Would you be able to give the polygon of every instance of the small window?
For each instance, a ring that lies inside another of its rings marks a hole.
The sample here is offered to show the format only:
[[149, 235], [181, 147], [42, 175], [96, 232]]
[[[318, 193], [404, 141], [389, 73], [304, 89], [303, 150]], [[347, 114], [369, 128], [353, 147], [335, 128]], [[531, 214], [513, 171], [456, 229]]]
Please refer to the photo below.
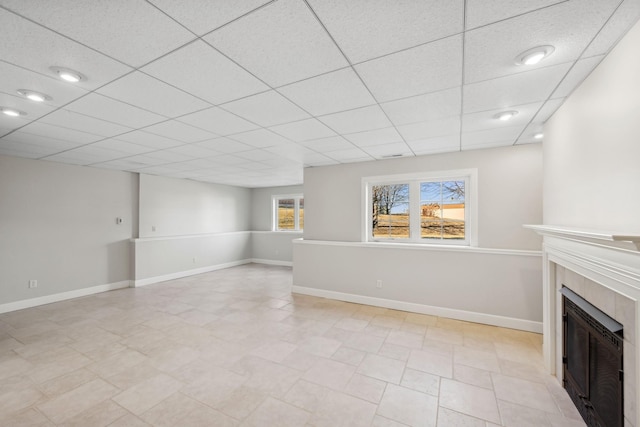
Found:
[[284, 196], [273, 196], [273, 231], [302, 231], [304, 223], [304, 199], [302, 195], [288, 195]]
[[383, 241], [467, 245], [475, 245], [475, 213], [473, 209], [475, 202], [469, 203], [476, 198], [471, 184], [475, 185], [476, 170], [466, 170], [434, 174], [397, 176], [368, 178], [363, 179], [367, 211], [364, 241]]

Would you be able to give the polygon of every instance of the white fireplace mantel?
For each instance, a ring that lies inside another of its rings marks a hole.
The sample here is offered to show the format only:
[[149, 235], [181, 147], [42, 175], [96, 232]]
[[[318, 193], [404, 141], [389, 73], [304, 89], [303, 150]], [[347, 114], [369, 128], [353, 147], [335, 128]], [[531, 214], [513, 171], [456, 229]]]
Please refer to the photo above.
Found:
[[[631, 300], [635, 308], [635, 324], [633, 328], [634, 343], [640, 343], [640, 327], [639, 323], [640, 309], [640, 233], [598, 231], [548, 225], [524, 225], [543, 236], [543, 351], [545, 366], [550, 374], [561, 377], [560, 366], [562, 350], [557, 343], [556, 328], [560, 313], [561, 297], [557, 293], [556, 272], [558, 266], [568, 269], [602, 286]], [[635, 390], [640, 390], [640, 357], [636, 356], [633, 362], [635, 377], [632, 382]], [[640, 426], [640, 411], [633, 410], [631, 415], [625, 410], [625, 417], [633, 418], [632, 425]], [[634, 408], [640, 408], [640, 393], [635, 393]]]

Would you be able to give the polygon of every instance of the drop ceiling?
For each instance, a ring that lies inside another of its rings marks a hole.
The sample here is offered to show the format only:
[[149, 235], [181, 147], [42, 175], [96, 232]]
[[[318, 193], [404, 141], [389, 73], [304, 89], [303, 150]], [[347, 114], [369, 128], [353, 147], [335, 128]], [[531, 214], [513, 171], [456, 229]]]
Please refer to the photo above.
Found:
[[[27, 113], [17, 118], [0, 114], [0, 154], [248, 187], [300, 184], [304, 167], [378, 160], [393, 156], [413, 156], [538, 142], [533, 137], [568, 95], [591, 72], [640, 16], [640, 0], [422, 0], [418, 1], [324, 0], [181, 0], [55, 0], [0, 0], [0, 106]], [[552, 45], [556, 50], [536, 66], [515, 65], [518, 54], [539, 45]], [[62, 81], [50, 69], [53, 65], [81, 72], [87, 78], [75, 84]], [[48, 94], [52, 99], [37, 104], [16, 93], [21, 88]], [[519, 111], [511, 121], [496, 120], [494, 116], [505, 109]]]

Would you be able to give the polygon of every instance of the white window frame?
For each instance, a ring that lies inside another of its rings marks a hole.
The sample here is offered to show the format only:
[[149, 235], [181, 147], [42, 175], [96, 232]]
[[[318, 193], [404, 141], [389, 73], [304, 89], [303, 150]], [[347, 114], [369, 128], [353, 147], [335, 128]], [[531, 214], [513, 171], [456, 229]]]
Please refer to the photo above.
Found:
[[[467, 246], [478, 247], [478, 236], [477, 169], [461, 169], [418, 173], [366, 177], [362, 177], [362, 211], [364, 217], [362, 221], [361, 240], [365, 242], [403, 243], [426, 245]], [[410, 218], [420, 218], [420, 182], [431, 181], [444, 181], [447, 180], [464, 180], [466, 189], [465, 200], [465, 240], [451, 239], [422, 239], [420, 231], [420, 220], [410, 220], [410, 238], [406, 239], [400, 238], [374, 238], [372, 234], [372, 202], [371, 198], [372, 186], [379, 185], [409, 184]]]
[[[301, 232], [304, 230], [300, 227], [299, 220], [300, 200], [305, 198], [303, 194], [290, 194], [286, 195], [272, 195], [272, 231], [283, 232]], [[278, 207], [280, 199], [294, 199], [294, 222], [295, 226], [294, 229], [282, 229], [278, 228]]]

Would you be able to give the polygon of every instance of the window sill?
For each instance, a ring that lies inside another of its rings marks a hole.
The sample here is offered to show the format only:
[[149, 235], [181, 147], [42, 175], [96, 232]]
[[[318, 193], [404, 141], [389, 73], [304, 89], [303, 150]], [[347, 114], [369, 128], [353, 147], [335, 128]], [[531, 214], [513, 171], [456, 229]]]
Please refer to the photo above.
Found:
[[334, 241], [306, 240], [301, 238], [293, 241], [296, 244], [355, 247], [382, 249], [407, 250], [432, 251], [443, 252], [476, 253], [488, 254], [507, 255], [540, 256], [542, 251], [532, 250], [485, 248], [456, 245], [441, 245], [429, 244], [407, 243], [385, 242], [356, 242]]

